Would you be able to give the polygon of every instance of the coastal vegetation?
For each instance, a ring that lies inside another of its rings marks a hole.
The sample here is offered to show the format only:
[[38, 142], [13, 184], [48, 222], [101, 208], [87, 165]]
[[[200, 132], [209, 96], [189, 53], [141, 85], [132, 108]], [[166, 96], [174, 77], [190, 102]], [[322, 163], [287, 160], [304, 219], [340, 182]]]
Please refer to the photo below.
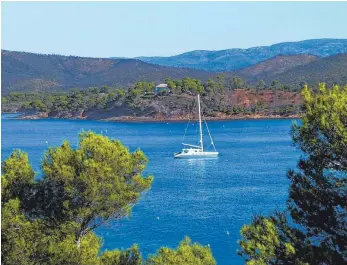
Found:
[[73, 149], [67, 140], [61, 146], [49, 148], [45, 154], [42, 163], [42, 178], [36, 178], [36, 174], [31, 167], [27, 154], [19, 150], [15, 150], [8, 159], [2, 163], [2, 169], [1, 204], [2, 208], [1, 231], [2, 242], [1, 255], [2, 263], [7, 265], [30, 264], [62, 264], [125, 265], [156, 264], [160, 265], [173, 264], [178, 261], [187, 264], [215, 265], [215, 261], [208, 246], [202, 246], [196, 243], [192, 243], [189, 238], [184, 239], [179, 245], [177, 250], [162, 248], [157, 253], [150, 256], [147, 260], [142, 260], [137, 244], [126, 250], [113, 250], [100, 253], [102, 239], [96, 235], [95, 229], [109, 222], [120, 220], [129, 215], [134, 204], [140, 199], [141, 195], [151, 187], [153, 180], [152, 176], [142, 176], [148, 160], [141, 150], [131, 152], [118, 141], [90, 132], [84, 132], [79, 135], [80, 140], [77, 148]]
[[302, 90], [304, 114], [302, 118], [302, 124], [294, 124], [292, 130], [293, 142], [304, 154], [298, 162], [297, 169], [288, 171], [287, 175], [290, 181], [289, 194], [286, 210], [269, 216], [256, 216], [251, 224], [242, 227], [239, 254], [246, 258], [246, 264], [250, 265], [257, 264], [295, 264], [299, 265], [310, 264], [345, 264], [347, 257], [347, 126], [347, 88], [342, 88], [335, 86], [331, 89], [327, 89], [322, 83], [315, 93], [307, 87]]
[[59, 92], [51, 93], [33, 92], [29, 93], [19, 92], [13, 92], [2, 96], [2, 110], [6, 112], [16, 112], [33, 113], [38, 112], [45, 113], [44, 117], [110, 119], [124, 116], [141, 117], [157, 119], [176, 119], [187, 118], [191, 111], [195, 101], [195, 96], [199, 93], [202, 97], [206, 117], [220, 117], [231, 118], [238, 115], [256, 115], [267, 116], [274, 115], [283, 116], [298, 115], [300, 111], [301, 97], [297, 91], [275, 80], [267, 85], [262, 79], [253, 87], [248, 86], [246, 81], [239, 77], [228, 78], [224, 75], [219, 75], [214, 79], [209, 79], [205, 82], [189, 77], [176, 80], [169, 78], [165, 80], [170, 92], [155, 93], [155, 82], [139, 82], [127, 89], [107, 86], [84, 89], [85, 90], [74, 89], [69, 92]]

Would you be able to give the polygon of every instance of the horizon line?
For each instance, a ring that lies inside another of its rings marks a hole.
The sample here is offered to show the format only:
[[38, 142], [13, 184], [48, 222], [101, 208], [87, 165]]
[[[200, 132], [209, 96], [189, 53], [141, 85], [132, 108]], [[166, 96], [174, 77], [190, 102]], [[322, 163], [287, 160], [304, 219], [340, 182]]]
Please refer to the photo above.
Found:
[[289, 41], [279, 42], [268, 45], [253, 46], [246, 48], [233, 48], [210, 50], [199, 49], [193, 50], [188, 51], [177, 54], [165, 56], [144, 56], [126, 57], [122, 56], [100, 57], [86, 56], [74, 55], [70, 54], [70, 55], [55, 53], [44, 53], [27, 51], [19, 50], [15, 50], [5, 49], [1, 48], [1, 52], [5, 51], [10, 52], [18, 52], [34, 54], [43, 55], [53, 55], [71, 57], [87, 58], [102, 59], [128, 59], [141, 60], [138, 58], [164, 58], [173, 57], [193, 52], [215, 52], [233, 50], [246, 50], [258, 48], [269, 47], [280, 44], [297, 43], [308, 41], [319, 40], [343, 40], [347, 41], [347, 38], [316, 38], [312, 39], [307, 39], [296, 41]]

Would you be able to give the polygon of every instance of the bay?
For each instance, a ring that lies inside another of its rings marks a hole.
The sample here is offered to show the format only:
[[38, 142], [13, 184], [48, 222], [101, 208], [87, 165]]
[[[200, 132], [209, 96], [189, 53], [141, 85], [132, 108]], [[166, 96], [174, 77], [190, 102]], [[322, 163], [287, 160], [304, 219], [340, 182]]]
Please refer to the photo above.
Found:
[[[82, 120], [58, 120], [54, 119], [38, 120], [23, 120], [13, 119], [13, 115], [2, 114], [2, 160], [6, 159], [14, 149], [18, 148], [27, 152], [34, 169], [40, 178], [40, 164], [45, 150], [50, 146], [57, 146], [67, 139], [75, 147], [78, 141], [78, 133], [84, 130], [91, 130], [119, 140], [133, 151], [139, 148], [144, 151], [149, 160], [145, 173], [153, 175], [155, 179], [152, 187], [133, 208], [132, 215], [124, 220], [113, 222], [97, 230], [98, 235], [103, 236], [103, 249], [126, 248], [138, 242], [144, 257], [163, 246], [174, 247], [186, 236], [204, 245], [210, 244], [214, 256], [220, 265], [235, 265], [245, 263], [236, 253], [241, 226], [250, 222], [254, 214], [268, 214], [285, 207], [285, 201], [288, 195], [288, 182], [285, 171], [295, 166], [300, 154], [292, 145], [289, 133], [292, 119], [265, 120], [210, 121], [209, 127], [220, 155], [217, 159], [186, 160], [173, 159], [173, 153], [180, 151], [183, 133], [187, 127], [187, 122], [109, 122]], [[196, 127], [192, 122], [188, 127], [188, 140], [193, 140], [197, 132]], [[205, 136], [205, 143], [209, 146], [209, 141]]]

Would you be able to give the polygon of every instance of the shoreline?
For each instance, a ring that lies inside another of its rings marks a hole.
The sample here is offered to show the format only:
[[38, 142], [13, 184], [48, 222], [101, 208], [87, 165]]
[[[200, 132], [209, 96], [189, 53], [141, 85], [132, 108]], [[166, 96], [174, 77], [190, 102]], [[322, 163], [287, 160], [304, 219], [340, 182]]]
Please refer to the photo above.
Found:
[[[47, 115], [22, 115], [19, 113], [8, 113], [4, 112], [1, 114], [19, 114], [15, 119], [24, 120], [42, 120], [46, 119], [69, 120], [88, 120], [93, 121], [116, 122], [174, 122], [184, 122], [198, 120], [196, 119], [190, 119], [186, 117], [165, 118], [153, 117], [136, 117], [130, 116], [114, 117], [103, 119], [88, 119], [88, 117], [50, 117]], [[302, 115], [290, 115], [286, 116], [276, 115], [238, 115], [232, 116], [210, 117], [205, 117], [205, 121], [221, 121], [244, 120], [256, 120], [275, 119], [273, 120], [280, 119], [300, 119]]]
[[[281, 119], [299, 119], [302, 117], [299, 115], [284, 116], [276, 115], [255, 115], [247, 116], [249, 115], [245, 115], [243, 116], [237, 116], [231, 117], [233, 116], [223, 117], [205, 117], [206, 122], [207, 121], [223, 121], [244, 120], [259, 120], [274, 119], [272, 120]], [[181, 122], [194, 121], [198, 121], [198, 119], [178, 118], [165, 118], [161, 119], [149, 117], [134, 117], [130, 118], [119, 118], [113, 119], [115, 118], [105, 119], [100, 119], [97, 121], [118, 122]]]

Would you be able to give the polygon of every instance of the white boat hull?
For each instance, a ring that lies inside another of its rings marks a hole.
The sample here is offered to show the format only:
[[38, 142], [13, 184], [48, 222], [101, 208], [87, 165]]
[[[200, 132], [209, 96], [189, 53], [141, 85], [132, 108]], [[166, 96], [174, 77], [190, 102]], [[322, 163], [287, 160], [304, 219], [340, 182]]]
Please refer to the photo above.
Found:
[[198, 103], [199, 125], [199, 132], [200, 138], [199, 143], [198, 145], [194, 145], [185, 143], [182, 143], [183, 146], [190, 147], [188, 148], [183, 148], [181, 152], [178, 152], [174, 154], [174, 158], [185, 158], [190, 159], [205, 158], [209, 158], [218, 157], [219, 153], [217, 152], [210, 133], [207, 124], [205, 120], [205, 122], [208, 133], [210, 137], [211, 143], [213, 147], [214, 151], [205, 151], [204, 149], [203, 138], [201, 112], [200, 102], [200, 98], [199, 93], [197, 97], [198, 99]]
[[187, 153], [181, 152], [174, 154], [174, 158], [183, 158], [187, 159], [194, 158], [203, 158], [218, 157], [219, 153], [217, 152], [189, 152]]

